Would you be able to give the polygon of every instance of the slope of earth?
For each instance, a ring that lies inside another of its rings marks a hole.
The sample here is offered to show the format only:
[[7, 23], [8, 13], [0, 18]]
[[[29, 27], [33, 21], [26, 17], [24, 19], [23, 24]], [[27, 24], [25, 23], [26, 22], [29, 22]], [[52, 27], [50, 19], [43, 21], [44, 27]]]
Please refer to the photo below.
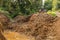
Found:
[[[16, 22], [12, 24], [10, 24], [11, 28], [12, 26], [13, 28], [16, 32], [23, 33], [26, 35], [32, 36], [35, 37], [35, 40], [57, 40], [55, 36], [56, 36], [56, 30], [54, 24], [56, 20], [57, 22], [57, 17], [54, 17], [45, 13], [36, 13], [38, 14], [34, 14], [26, 18], [27, 20], [28, 21], [21, 23], [23, 24], [18, 24], [20, 23]], [[16, 19], [17, 19], [17, 18], [16, 17]]]
[[54, 24], [56, 31], [56, 33], [57, 37], [56, 35], [57, 40], [60, 40], [60, 17], [58, 17], [56, 22]]
[[7, 27], [8, 29], [8, 24], [10, 21], [8, 17], [2, 13], [0, 11], [0, 40], [34, 40], [34, 38], [32, 37], [30, 37], [26, 35], [20, 34], [16, 32], [6, 31]]
[[[54, 17], [45, 13], [37, 13], [37, 14], [33, 14], [27, 17], [24, 17], [24, 16], [18, 16], [14, 18], [14, 22], [10, 22], [7, 20], [8, 18], [5, 18], [5, 16], [4, 15], [2, 17], [0, 17], [2, 19], [0, 20], [0, 24], [2, 24], [2, 25], [0, 25], [0, 29], [2, 29], [0, 30], [0, 33], [2, 30], [4, 30], [4, 32], [0, 34], [0, 35], [3, 34], [3, 37], [6, 38], [7, 40], [60, 40], [60, 18], [56, 16]], [[4, 27], [6, 30], [4, 30]], [[7, 32], [6, 30], [8, 30]], [[2, 38], [2, 36], [0, 38]], [[7, 26], [4, 25], [7, 25]], [[7, 27], [7, 26], [9, 26]], [[1, 16], [1, 15], [0, 15]]]

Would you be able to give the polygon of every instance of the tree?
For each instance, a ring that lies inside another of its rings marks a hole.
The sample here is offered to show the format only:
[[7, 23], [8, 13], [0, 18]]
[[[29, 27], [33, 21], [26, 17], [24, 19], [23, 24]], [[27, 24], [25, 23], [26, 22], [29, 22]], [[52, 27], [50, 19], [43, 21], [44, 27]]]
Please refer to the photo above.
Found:
[[52, 11], [56, 11], [57, 5], [58, 0], [53, 0], [52, 3]]
[[52, 0], [46, 0], [45, 3], [45, 5], [44, 6], [47, 11], [52, 9]]

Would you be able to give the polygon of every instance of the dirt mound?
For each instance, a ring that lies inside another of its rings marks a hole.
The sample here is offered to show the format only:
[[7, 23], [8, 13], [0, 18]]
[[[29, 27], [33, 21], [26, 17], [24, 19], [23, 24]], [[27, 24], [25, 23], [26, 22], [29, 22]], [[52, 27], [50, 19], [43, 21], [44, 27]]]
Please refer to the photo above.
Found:
[[[57, 20], [57, 17], [54, 17], [45, 13], [37, 13], [37, 14], [34, 14], [26, 18], [28, 21], [24, 22], [24, 23], [20, 24], [17, 22], [17, 26], [16, 23], [15, 24], [14, 23], [12, 24], [10, 26], [12, 25], [12, 26], [16, 32], [23, 33], [30, 36], [33, 36], [36, 38], [36, 40], [54, 40], [56, 34], [55, 26], [53, 26], [56, 20]], [[13, 25], [14, 24], [14, 26]], [[15, 27], [15, 28], [14, 28]]]
[[[37, 14], [33, 14], [27, 17], [24, 16], [17, 16], [17, 17], [15, 17], [13, 22], [9, 21], [9, 19], [4, 14], [0, 13], [0, 40], [6, 40], [7, 39], [7, 40], [25, 40], [26, 39], [26, 40], [60, 40], [60, 18], [59, 17], [54, 17], [45, 13], [37, 13]], [[35, 39], [31, 39], [30, 36], [33, 36]], [[6, 32], [6, 30], [3, 29], [7, 29], [8, 31]], [[14, 32], [9, 32], [9, 30]], [[18, 38], [14, 37], [17, 36]], [[5, 31], [4, 33], [3, 31]], [[24, 35], [22, 35], [23, 33]], [[29, 36], [29, 39], [28, 36]], [[19, 32], [17, 33], [17, 32]], [[19, 33], [21, 33], [19, 34]], [[5, 38], [7, 38], [5, 39]], [[21, 34], [21, 35], [20, 34]], [[23, 39], [24, 38], [24, 39]]]

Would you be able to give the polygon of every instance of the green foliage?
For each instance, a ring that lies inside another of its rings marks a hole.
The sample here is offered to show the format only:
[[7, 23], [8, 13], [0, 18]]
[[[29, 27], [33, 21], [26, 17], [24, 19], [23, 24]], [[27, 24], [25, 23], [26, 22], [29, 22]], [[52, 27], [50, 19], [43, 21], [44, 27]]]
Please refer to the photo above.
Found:
[[[11, 18], [15, 18], [14, 17], [20, 14], [21, 15], [29, 15], [38, 11], [42, 8], [42, 0], [14, 0], [16, 1], [12, 0], [7, 1], [9, 0], [0, 0], [0, 10], [5, 11], [6, 11], [10, 14], [7, 15]], [[52, 0], [46, 0], [45, 3], [44, 7], [48, 12], [48, 10], [52, 10]], [[60, 0], [59, 0], [57, 4], [59, 5], [57, 7], [59, 10], [60, 6], [60, 1], [59, 3]], [[53, 8], [54, 10], [54, 7]]]
[[56, 12], [50, 10], [46, 13], [53, 16], [56, 16]]
[[9, 12], [10, 14], [8, 15], [12, 18], [13, 18], [19, 14], [21, 11], [22, 15], [28, 15], [37, 11], [41, 8], [41, 0], [36, 0], [38, 1], [34, 0], [15, 0], [17, 1], [8, 0], [10, 1], [6, 0], [1, 0], [2, 3], [0, 4], [3, 9], [4, 10]]
[[52, 3], [52, 11], [56, 11], [57, 7], [57, 0], [53, 0]]
[[58, 0], [57, 5], [57, 10], [60, 9], [60, 0]]
[[46, 0], [45, 3], [45, 9], [47, 10], [51, 10], [52, 8], [52, 0]]

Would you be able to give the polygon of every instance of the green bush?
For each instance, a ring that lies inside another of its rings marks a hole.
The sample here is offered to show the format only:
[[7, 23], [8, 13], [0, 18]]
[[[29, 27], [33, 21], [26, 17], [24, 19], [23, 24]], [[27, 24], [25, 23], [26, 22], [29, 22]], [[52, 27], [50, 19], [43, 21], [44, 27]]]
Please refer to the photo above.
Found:
[[[13, 18], [18, 15], [19, 15], [19, 13], [22, 15], [29, 15], [38, 11], [42, 8], [42, 0], [19, 0], [13, 1], [15, 0], [8, 0], [10, 1], [6, 0], [0, 0], [0, 10], [8, 11], [9, 15], [7, 16], [11, 16], [9, 17]], [[52, 0], [46, 0], [45, 3], [44, 7], [48, 12], [48, 10], [52, 10]], [[58, 2], [58, 5], [57, 7], [59, 10], [60, 6], [60, 2]], [[60, 1], [60, 0], [59, 0], [59, 1]]]
[[47, 10], [51, 10], [52, 8], [52, 0], [48, 0], [46, 1], [45, 2], [45, 9]]
[[34, 0], [17, 0], [13, 2], [14, 1], [8, 0], [10, 1], [6, 0], [2, 0], [3, 5], [2, 3], [3, 10], [7, 11], [11, 14], [8, 15], [12, 18], [13, 18], [18, 15], [19, 15], [20, 11], [22, 14], [23, 15], [28, 15], [32, 13], [37, 12], [41, 7], [41, 0], [36, 0], [38, 1]]

